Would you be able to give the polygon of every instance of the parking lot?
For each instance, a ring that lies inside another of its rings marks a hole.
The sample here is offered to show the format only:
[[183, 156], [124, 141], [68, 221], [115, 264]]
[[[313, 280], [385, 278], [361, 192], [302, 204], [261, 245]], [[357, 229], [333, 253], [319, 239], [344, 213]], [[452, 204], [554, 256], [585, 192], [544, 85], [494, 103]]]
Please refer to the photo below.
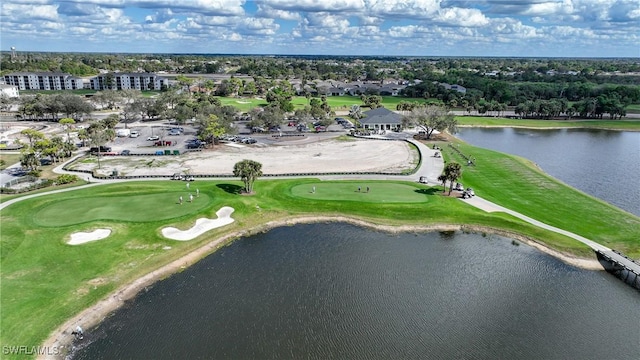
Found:
[[[159, 151], [170, 150], [173, 154], [173, 150], [177, 150], [181, 153], [187, 150], [188, 141], [196, 138], [196, 130], [190, 126], [178, 126], [147, 124], [136, 124], [127, 128], [138, 133], [138, 137], [117, 137], [106, 145], [112, 148], [111, 152], [119, 154], [126, 150], [132, 155], [153, 154]], [[180, 127], [182, 131], [173, 130]]]

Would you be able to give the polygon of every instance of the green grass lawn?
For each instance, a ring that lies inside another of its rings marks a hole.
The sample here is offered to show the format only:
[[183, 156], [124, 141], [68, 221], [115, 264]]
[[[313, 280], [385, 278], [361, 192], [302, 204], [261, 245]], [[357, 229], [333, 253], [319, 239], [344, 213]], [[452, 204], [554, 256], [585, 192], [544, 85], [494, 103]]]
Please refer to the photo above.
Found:
[[[205, 208], [212, 202], [209, 196], [203, 193], [195, 202], [189, 203], [189, 195], [182, 186], [178, 189], [174, 189], [161, 193], [140, 194], [132, 195], [91, 197], [80, 199], [71, 199], [54, 202], [40, 208], [34, 215], [34, 223], [41, 226], [52, 227], [75, 225], [99, 220], [125, 222], [147, 222], [170, 219], [186, 215]], [[179, 196], [183, 196], [183, 206], [173, 206], [179, 203]], [[87, 208], [84, 203], [95, 204], [91, 208]]]
[[[354, 181], [341, 181], [339, 182], [318, 182], [301, 185], [297, 185], [291, 188], [291, 193], [295, 196], [312, 200], [339, 201], [351, 201], [369, 203], [415, 203], [426, 202], [428, 198], [423, 187], [405, 184], [380, 182]], [[416, 193], [423, 195], [416, 197]]]
[[611, 129], [633, 131], [640, 131], [640, 120], [635, 119], [633, 120], [542, 120], [520, 119], [512, 119], [488, 117], [470, 116], [456, 116], [459, 125], [476, 126], [497, 126], [516, 127], [547, 128], [584, 128]]
[[0, 160], [4, 160], [4, 165], [0, 165], [0, 170], [3, 170], [10, 166], [20, 162], [21, 155], [19, 154], [8, 154], [4, 153], [4, 154], [0, 152]]
[[[218, 97], [223, 105], [230, 105], [235, 107], [244, 112], [248, 112], [255, 107], [262, 107], [268, 104], [265, 99], [250, 98]], [[353, 104], [363, 106], [360, 97], [347, 96], [327, 96], [327, 101], [334, 111], [339, 110], [348, 110]], [[383, 96], [383, 106], [391, 110], [395, 110], [398, 103], [402, 101], [417, 102], [423, 103], [427, 101], [426, 99], [397, 97], [389, 96]], [[295, 96], [292, 100], [295, 109], [299, 109], [303, 108], [309, 104], [309, 100], [301, 96]]]
[[629, 112], [634, 113], [640, 113], [640, 104], [632, 104], [628, 106], [627, 106], [626, 110]]
[[[316, 179], [258, 180], [255, 185], [255, 195], [248, 196], [240, 194], [241, 182], [231, 180], [198, 181], [190, 185], [200, 190], [200, 196], [192, 203], [177, 204], [177, 196], [189, 197], [183, 182], [159, 181], [117, 183], [28, 199], [3, 209], [0, 230], [0, 260], [2, 267], [0, 275], [0, 342], [4, 345], [39, 345], [51, 331], [75, 314], [97, 302], [116, 289], [198, 248], [212, 239], [246, 229], [261, 231], [265, 222], [299, 216], [345, 216], [384, 225], [420, 225], [451, 224], [487, 226], [535, 238], [558, 250], [584, 256], [593, 256], [588, 247], [574, 240], [536, 227], [504, 213], [486, 213], [452, 197], [443, 196], [441, 188], [400, 181], [320, 181]], [[594, 198], [574, 190], [537, 170], [531, 163], [522, 159], [460, 143], [460, 150], [477, 158], [476, 167], [464, 166], [462, 183], [475, 188], [478, 195], [544, 222], [581, 235], [622, 251], [635, 258], [640, 257], [640, 219]], [[181, 242], [164, 239], [159, 232], [165, 226], [188, 228], [200, 217], [216, 218], [214, 213], [223, 206], [234, 207], [233, 224], [214, 230], [192, 241]], [[65, 244], [73, 232], [91, 230], [102, 227], [110, 228], [113, 232], [107, 239], [75, 246]], [[446, 161], [463, 161], [460, 157], [442, 143]]]

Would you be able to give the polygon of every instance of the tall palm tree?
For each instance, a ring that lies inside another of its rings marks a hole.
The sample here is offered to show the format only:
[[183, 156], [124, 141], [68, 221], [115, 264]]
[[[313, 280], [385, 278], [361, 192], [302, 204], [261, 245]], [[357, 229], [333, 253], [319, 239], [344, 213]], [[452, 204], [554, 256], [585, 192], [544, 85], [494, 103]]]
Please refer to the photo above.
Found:
[[446, 180], [450, 181], [449, 193], [448, 194], [450, 195], [453, 189], [453, 185], [461, 176], [462, 172], [462, 168], [460, 164], [455, 162], [449, 162], [451, 163], [447, 163], [443, 171], [444, 171], [444, 175], [446, 179]]
[[244, 183], [245, 187], [244, 191], [247, 193], [253, 193], [253, 184], [258, 177], [262, 176], [262, 164], [258, 162], [251, 160], [247, 160], [245, 159], [235, 164], [233, 171], [234, 176], [240, 177]]

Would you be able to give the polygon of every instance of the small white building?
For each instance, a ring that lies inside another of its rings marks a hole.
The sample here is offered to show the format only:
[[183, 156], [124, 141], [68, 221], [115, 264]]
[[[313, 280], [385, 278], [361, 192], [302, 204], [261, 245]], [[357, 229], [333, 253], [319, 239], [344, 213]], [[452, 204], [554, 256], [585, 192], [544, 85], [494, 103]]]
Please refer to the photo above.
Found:
[[15, 98], [19, 97], [19, 90], [17, 86], [4, 84], [0, 84], [0, 92], [1, 96], [6, 96], [10, 98]]

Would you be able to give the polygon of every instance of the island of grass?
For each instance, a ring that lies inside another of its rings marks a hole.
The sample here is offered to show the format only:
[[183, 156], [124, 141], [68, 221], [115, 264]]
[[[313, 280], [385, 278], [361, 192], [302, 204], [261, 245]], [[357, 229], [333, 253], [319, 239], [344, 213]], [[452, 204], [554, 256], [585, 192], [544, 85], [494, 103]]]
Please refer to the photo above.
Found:
[[[0, 251], [2, 264], [0, 301], [2, 305], [0, 327], [2, 344], [38, 346], [57, 328], [84, 309], [109, 300], [115, 307], [141, 287], [193, 263], [233, 239], [272, 227], [299, 221], [350, 221], [382, 226], [401, 231], [415, 231], [462, 228], [471, 231], [492, 231], [534, 239], [562, 253], [594, 259], [591, 249], [577, 241], [542, 229], [503, 213], [486, 213], [442, 192], [442, 188], [401, 181], [322, 181], [318, 179], [260, 180], [256, 182], [254, 196], [242, 195], [240, 182], [225, 180], [196, 182], [201, 195], [192, 202], [179, 205], [178, 196], [188, 196], [183, 182], [149, 181], [115, 183], [26, 199], [3, 209], [0, 233]], [[445, 143], [440, 143], [445, 160], [463, 162], [462, 154], [472, 154], [477, 160], [476, 166], [465, 167], [461, 182], [474, 188], [480, 196], [553, 226], [578, 234], [624, 252], [635, 258], [640, 257], [640, 218], [571, 188], [541, 172], [529, 162], [520, 158], [459, 143], [455, 151]], [[199, 218], [212, 218], [222, 206], [233, 206], [235, 222], [189, 241], [174, 241], [161, 236], [161, 229], [168, 226], [188, 228]], [[112, 235], [100, 241], [73, 246], [65, 244], [73, 232], [109, 227]], [[101, 319], [106, 307], [95, 312], [93, 319], [83, 318], [85, 327]]]

